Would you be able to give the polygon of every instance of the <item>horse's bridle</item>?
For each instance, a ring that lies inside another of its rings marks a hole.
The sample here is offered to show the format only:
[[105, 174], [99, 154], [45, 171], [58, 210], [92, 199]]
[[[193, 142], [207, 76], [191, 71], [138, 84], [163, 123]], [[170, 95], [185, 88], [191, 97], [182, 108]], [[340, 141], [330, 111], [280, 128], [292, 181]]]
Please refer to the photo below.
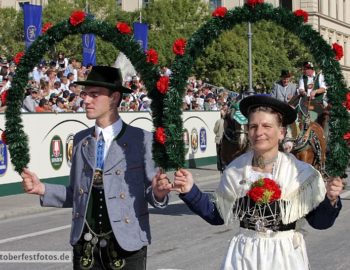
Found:
[[233, 144], [236, 144], [238, 141], [238, 137], [239, 139], [240, 135], [244, 134], [246, 137], [248, 134], [248, 132], [243, 129], [244, 130], [232, 130], [231, 128], [227, 128], [227, 130], [231, 130], [232, 135], [233, 133], [233, 138], [229, 138], [231, 137], [228, 135], [226, 130], [225, 129], [223, 134], [227, 141]]

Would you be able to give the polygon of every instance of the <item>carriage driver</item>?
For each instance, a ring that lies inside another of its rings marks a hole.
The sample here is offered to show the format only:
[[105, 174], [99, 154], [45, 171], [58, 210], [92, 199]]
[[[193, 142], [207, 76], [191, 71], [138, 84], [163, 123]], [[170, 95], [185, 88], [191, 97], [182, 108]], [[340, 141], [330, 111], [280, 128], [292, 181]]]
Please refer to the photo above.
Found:
[[[271, 92], [271, 97], [275, 98], [285, 103], [293, 103], [295, 99], [298, 95], [297, 88], [295, 84], [291, 82], [292, 77], [292, 73], [288, 70], [281, 70], [280, 80], [275, 83]], [[290, 152], [292, 150], [293, 146], [292, 138], [296, 137], [298, 132], [296, 123], [291, 123], [293, 124], [288, 126], [287, 131], [286, 137], [283, 144], [283, 147], [286, 152]]]
[[319, 123], [323, 128], [326, 133], [327, 131], [328, 113], [326, 109], [327, 105], [326, 96], [326, 91], [327, 87], [324, 78], [324, 76], [321, 71], [316, 73], [312, 62], [308, 61], [303, 63], [303, 74], [299, 81], [299, 85], [298, 89], [299, 93], [302, 97], [302, 102], [306, 102], [303, 104], [308, 104], [308, 108], [310, 113], [310, 120]]

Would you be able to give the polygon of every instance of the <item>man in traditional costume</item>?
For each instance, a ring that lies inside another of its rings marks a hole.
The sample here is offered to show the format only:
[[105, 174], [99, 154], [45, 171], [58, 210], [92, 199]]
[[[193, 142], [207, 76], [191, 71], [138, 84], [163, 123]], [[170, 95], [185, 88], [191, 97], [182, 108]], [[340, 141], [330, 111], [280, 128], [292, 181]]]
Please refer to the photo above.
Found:
[[70, 242], [73, 247], [73, 269], [121, 269], [125, 270], [146, 269], [147, 246], [151, 241], [149, 218], [148, 203], [155, 207], [164, 208], [168, 202], [168, 196], [171, 186], [168, 181], [166, 174], [157, 173], [152, 157], [152, 133], [126, 124], [122, 121], [117, 110], [122, 98], [122, 93], [131, 93], [130, 89], [126, 88], [122, 85], [122, 77], [119, 69], [105, 66], [94, 66], [85, 81], [78, 81], [77, 84], [84, 85], [83, 97], [86, 108], [86, 115], [88, 119], [95, 119], [95, 126], [79, 132], [74, 137], [70, 183], [67, 187], [61, 185], [42, 183], [34, 173], [25, 168], [22, 174], [24, 190], [28, 193], [40, 195], [40, 202], [42, 206], [63, 207], [72, 207], [72, 224]]

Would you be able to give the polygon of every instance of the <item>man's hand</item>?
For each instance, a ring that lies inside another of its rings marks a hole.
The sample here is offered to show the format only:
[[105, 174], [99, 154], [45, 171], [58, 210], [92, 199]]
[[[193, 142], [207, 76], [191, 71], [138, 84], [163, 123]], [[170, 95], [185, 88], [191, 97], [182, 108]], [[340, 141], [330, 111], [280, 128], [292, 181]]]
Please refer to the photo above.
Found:
[[21, 174], [22, 180], [23, 178], [22, 184], [24, 191], [29, 194], [44, 195], [45, 191], [45, 186], [39, 179], [35, 173], [26, 168], [24, 168], [22, 173]]
[[299, 94], [302, 96], [306, 96], [306, 91], [303, 89], [299, 89]]
[[188, 193], [192, 188], [194, 184], [194, 182], [192, 174], [188, 171], [184, 169], [180, 169], [174, 173], [174, 185], [172, 190], [181, 193]]
[[326, 193], [328, 198], [333, 206], [334, 206], [340, 194], [340, 193], [343, 189], [344, 185], [342, 179], [339, 177], [331, 177], [327, 179], [326, 187], [327, 193]]
[[172, 186], [166, 174], [165, 173], [157, 172], [157, 174], [155, 176], [152, 180], [152, 188], [155, 198], [158, 202], [162, 202], [167, 194], [171, 191]]

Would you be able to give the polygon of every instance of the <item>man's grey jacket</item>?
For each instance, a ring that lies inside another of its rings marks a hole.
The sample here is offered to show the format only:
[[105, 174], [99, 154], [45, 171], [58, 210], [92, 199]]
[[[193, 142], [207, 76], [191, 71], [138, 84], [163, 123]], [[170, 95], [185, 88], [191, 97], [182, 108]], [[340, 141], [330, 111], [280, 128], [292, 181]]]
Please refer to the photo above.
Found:
[[[104, 164], [103, 181], [106, 205], [112, 230], [120, 246], [124, 249], [130, 251], [138, 250], [151, 242], [148, 203], [155, 207], [162, 207], [168, 203], [168, 196], [163, 206], [155, 201], [151, 187], [152, 179], [157, 172], [152, 157], [152, 133], [123, 123], [123, 128], [120, 135], [112, 142], [105, 159]], [[96, 151], [96, 140], [93, 127], [82, 131], [75, 135], [69, 186], [50, 184], [45, 184], [45, 194], [41, 198], [41, 206], [66, 207], [72, 207], [72, 224], [70, 242], [73, 246], [79, 240], [83, 231], [85, 217], [92, 185], [92, 180], [95, 169]]]

